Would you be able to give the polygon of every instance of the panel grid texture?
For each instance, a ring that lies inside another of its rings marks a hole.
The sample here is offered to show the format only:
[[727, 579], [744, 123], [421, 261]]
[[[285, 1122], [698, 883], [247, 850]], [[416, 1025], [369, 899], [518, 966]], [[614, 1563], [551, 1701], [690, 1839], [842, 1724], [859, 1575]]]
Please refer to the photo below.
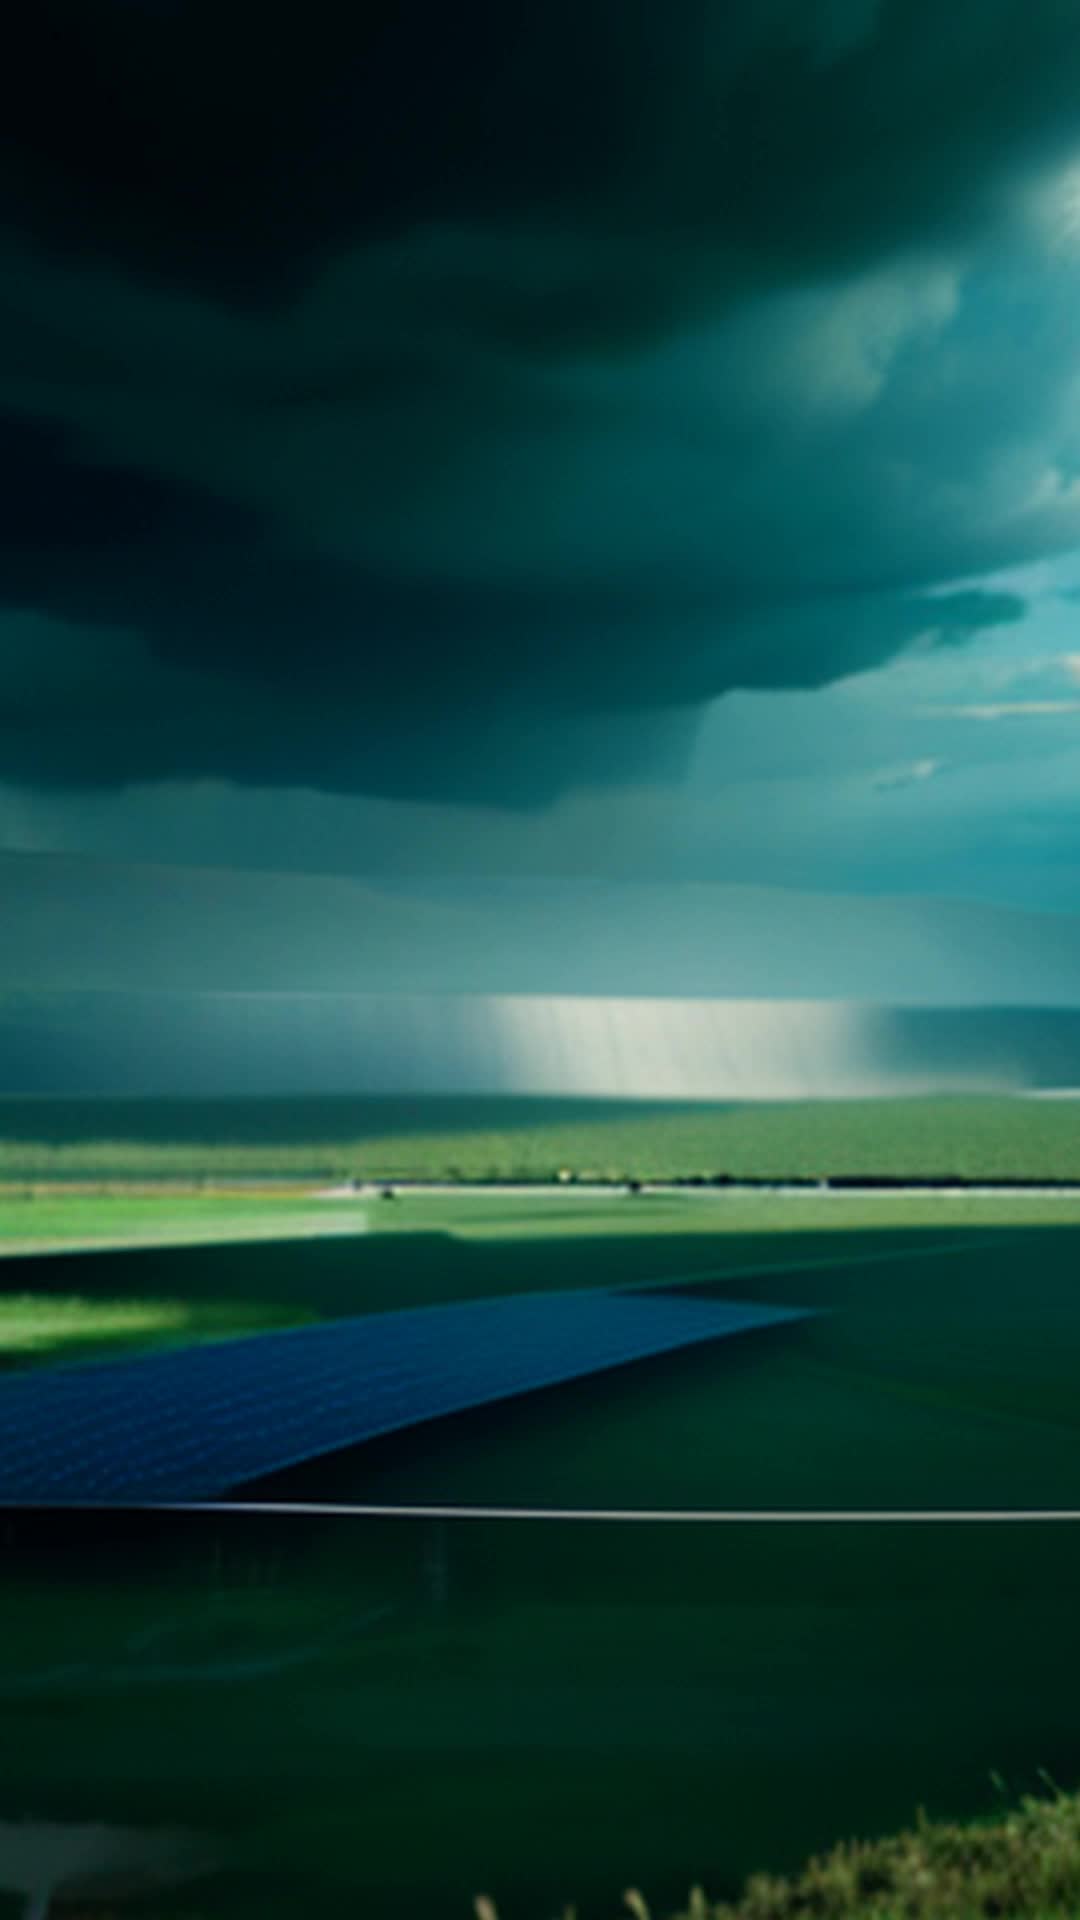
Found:
[[411, 1426], [678, 1349], [804, 1318], [801, 1310], [688, 1294], [636, 1288], [524, 1295], [378, 1314], [217, 1342], [125, 1361], [42, 1369], [0, 1382], [0, 1501], [9, 1504], [135, 1503], [211, 1499], [271, 1473]]

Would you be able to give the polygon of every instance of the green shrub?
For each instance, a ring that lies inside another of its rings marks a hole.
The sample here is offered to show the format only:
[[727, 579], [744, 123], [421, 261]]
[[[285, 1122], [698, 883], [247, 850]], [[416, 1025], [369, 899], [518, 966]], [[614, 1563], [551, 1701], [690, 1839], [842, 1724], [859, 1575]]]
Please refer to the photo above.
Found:
[[[921, 1812], [912, 1830], [878, 1840], [845, 1842], [810, 1860], [800, 1873], [789, 1878], [760, 1874], [751, 1878], [736, 1903], [711, 1903], [702, 1889], [693, 1889], [685, 1909], [672, 1920], [1076, 1920], [1080, 1913], [1080, 1796], [1054, 1790], [1049, 1798], [1028, 1797], [997, 1821], [962, 1824], [931, 1822]], [[624, 1909], [636, 1920], [651, 1920], [650, 1908], [637, 1888], [624, 1894]], [[481, 1895], [475, 1903], [476, 1920], [501, 1920], [491, 1899]]]

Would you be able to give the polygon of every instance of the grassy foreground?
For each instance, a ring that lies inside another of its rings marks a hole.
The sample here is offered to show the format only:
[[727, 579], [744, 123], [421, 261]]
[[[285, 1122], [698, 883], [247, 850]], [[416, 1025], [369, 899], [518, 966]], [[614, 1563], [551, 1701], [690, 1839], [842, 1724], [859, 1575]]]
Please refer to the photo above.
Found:
[[[817, 1535], [779, 1529], [722, 1537], [655, 1528], [627, 1537], [562, 1525], [512, 1534], [499, 1522], [446, 1524], [447, 1581], [433, 1582], [431, 1524], [387, 1519], [354, 1525], [311, 1518], [290, 1529], [266, 1517], [173, 1516], [162, 1522], [26, 1515], [9, 1522], [5, 1635], [0, 1651], [0, 1888], [13, 1885], [3, 1847], [4, 1822], [204, 1835], [218, 1863], [199, 1886], [176, 1885], [131, 1912], [168, 1920], [296, 1920], [296, 1914], [468, 1917], [475, 1894], [489, 1893], [503, 1920], [552, 1920], [574, 1900], [583, 1919], [615, 1914], [627, 1883], [643, 1888], [657, 1917], [678, 1912], [695, 1880], [745, 1920], [856, 1913], [967, 1916], [986, 1892], [1007, 1891], [1003, 1914], [1067, 1913], [1077, 1821], [1059, 1839], [1050, 1814], [1002, 1816], [994, 1768], [1016, 1793], [1039, 1791], [1039, 1768], [1071, 1784], [1077, 1777], [1077, 1681], [1069, 1659], [1079, 1554], [1071, 1531], [1037, 1528], [1018, 1546], [995, 1531]], [[940, 1825], [901, 1843], [870, 1841], [903, 1829], [920, 1803]], [[846, 1833], [860, 1843], [806, 1870], [799, 1865]], [[936, 1880], [923, 1880], [914, 1845], [924, 1848]], [[60, 1910], [105, 1920], [105, 1904]], [[931, 1904], [951, 1884], [954, 1904]]]
[[[789, 1879], [755, 1875], [737, 1904], [710, 1905], [701, 1891], [695, 1891], [681, 1920], [792, 1920], [813, 1914], [819, 1920], [960, 1920], [989, 1915], [1014, 1916], [1019, 1920], [1073, 1920], [1080, 1911], [1080, 1797], [1056, 1792], [1051, 1799], [1026, 1796], [1017, 1809], [995, 1822], [961, 1824], [932, 1822], [921, 1816], [913, 1829], [885, 1839], [843, 1844], [810, 1861], [803, 1872]], [[626, 1903], [639, 1920], [646, 1920], [647, 1910], [639, 1895], [631, 1894]]]
[[202, 1179], [374, 1179], [553, 1180], [565, 1169], [582, 1178], [614, 1179], [851, 1177], [1080, 1180], [1080, 1101], [987, 1097], [711, 1106], [585, 1100], [290, 1098], [247, 1101], [0, 1099], [0, 1181]]
[[[788, 1878], [755, 1874], [736, 1903], [711, 1904], [702, 1888], [693, 1889], [686, 1907], [674, 1920], [846, 1920], [982, 1920], [982, 1916], [1011, 1916], [1015, 1920], [1074, 1920], [1080, 1912], [1080, 1797], [1055, 1791], [1052, 1798], [1025, 1796], [1016, 1810], [995, 1821], [962, 1824], [930, 1821], [922, 1814], [913, 1828], [883, 1839], [844, 1843], [810, 1860], [802, 1872]], [[651, 1920], [650, 1909], [639, 1889], [627, 1890], [624, 1907], [637, 1920]], [[496, 1906], [482, 1895], [475, 1901], [476, 1920], [500, 1920]]]

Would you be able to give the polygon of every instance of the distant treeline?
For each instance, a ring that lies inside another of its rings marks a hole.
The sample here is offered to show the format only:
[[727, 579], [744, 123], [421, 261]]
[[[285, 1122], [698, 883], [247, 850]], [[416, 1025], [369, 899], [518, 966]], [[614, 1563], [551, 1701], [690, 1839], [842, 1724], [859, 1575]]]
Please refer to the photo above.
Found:
[[494, 1175], [482, 1180], [412, 1176], [399, 1176], [391, 1181], [352, 1182], [355, 1187], [374, 1186], [387, 1195], [394, 1191], [451, 1191], [458, 1185], [478, 1185], [490, 1190], [584, 1186], [647, 1194], [651, 1191], [729, 1189], [741, 1192], [788, 1190], [811, 1193], [826, 1191], [909, 1191], [914, 1184], [921, 1189], [955, 1191], [1032, 1191], [1080, 1189], [1080, 1177], [968, 1178], [951, 1174], [883, 1175], [836, 1174], [827, 1177], [734, 1175], [723, 1173], [648, 1178], [620, 1175], [584, 1175], [562, 1172], [555, 1176]]

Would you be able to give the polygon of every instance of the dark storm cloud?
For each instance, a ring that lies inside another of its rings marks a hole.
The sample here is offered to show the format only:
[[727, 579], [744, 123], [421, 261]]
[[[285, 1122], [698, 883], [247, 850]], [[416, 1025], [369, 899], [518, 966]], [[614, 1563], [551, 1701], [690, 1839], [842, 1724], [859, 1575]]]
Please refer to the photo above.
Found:
[[691, 273], [810, 277], [890, 253], [899, 242], [964, 229], [1015, 166], [1031, 165], [1074, 137], [1080, 50], [1071, 0], [956, 0], [946, 9], [931, 0], [684, 0], [674, 9], [646, 0], [554, 0], [520, 9], [500, 0], [370, 0], [362, 8], [311, 0], [301, 9], [251, 0], [180, 0], [170, 11], [116, 0], [40, 0], [20, 16], [5, 101], [4, 211], [35, 243], [251, 304], [294, 294], [316, 267], [344, 249], [434, 224], [563, 230], [581, 237], [574, 271], [546, 289], [534, 279], [479, 282], [470, 289], [475, 322], [546, 346], [589, 335], [605, 346], [670, 307], [672, 257], [685, 245]]
[[[25, 611], [0, 623], [0, 759], [8, 776], [28, 783], [85, 785], [209, 774], [251, 781], [409, 794], [417, 790], [528, 804], [548, 800], [568, 775], [604, 781], [625, 777], [642, 763], [673, 771], [683, 758], [691, 730], [675, 675], [665, 713], [635, 712], [635, 701], [562, 660], [560, 673], [537, 669], [558, 621], [575, 620], [581, 629], [643, 620], [641, 610], [620, 608], [620, 596], [581, 592], [561, 597], [503, 589], [441, 590], [427, 582], [372, 578], [317, 554], [283, 551], [257, 514], [154, 476], [63, 461], [54, 431], [11, 420], [0, 426], [0, 459], [21, 476], [0, 528], [0, 601]], [[516, 703], [512, 751], [499, 737]], [[629, 709], [600, 721], [595, 708]], [[490, 740], [478, 758], [478, 734]]]
[[882, 660], [920, 632], [956, 636], [1023, 611], [999, 595], [929, 596], [928, 585], [1059, 548], [1078, 536], [1060, 404], [1064, 349], [1040, 353], [1023, 393], [998, 376], [1016, 330], [999, 288], [973, 318], [960, 310], [955, 260], [997, 232], [1012, 236], [1021, 275], [1035, 271], [1018, 208], [1080, 139], [1080, 44], [1074, 8], [1057, 0], [934, 0], [684, 0], [550, 0], [547, 6], [312, 3], [300, 10], [196, 0], [143, 8], [128, 0], [42, 0], [23, 17], [8, 77], [0, 180], [0, 265], [11, 293], [0, 321], [1, 609], [6, 607], [0, 775], [34, 784], [195, 776], [535, 803], [569, 782], [669, 770], [689, 737], [689, 710], [730, 687], [812, 686]]
[[[677, 771], [694, 732], [692, 709], [715, 689], [714, 605], [685, 593], [651, 598], [618, 589], [491, 586], [371, 578], [324, 555], [282, 550], [257, 514], [160, 478], [62, 460], [55, 432], [10, 421], [0, 436], [0, 453], [22, 477], [0, 531], [0, 600], [29, 612], [0, 618], [0, 761], [8, 778], [30, 784], [83, 786], [207, 775], [274, 784], [535, 804], [550, 799], [567, 780], [602, 782]], [[728, 685], [816, 685], [866, 664], [870, 651], [885, 655], [930, 629], [944, 640], [1023, 617], [1024, 602], [1013, 593], [968, 592], [830, 600], [821, 608], [726, 604], [724, 670]], [[662, 626], [680, 638], [659, 672], [642, 670]]]

